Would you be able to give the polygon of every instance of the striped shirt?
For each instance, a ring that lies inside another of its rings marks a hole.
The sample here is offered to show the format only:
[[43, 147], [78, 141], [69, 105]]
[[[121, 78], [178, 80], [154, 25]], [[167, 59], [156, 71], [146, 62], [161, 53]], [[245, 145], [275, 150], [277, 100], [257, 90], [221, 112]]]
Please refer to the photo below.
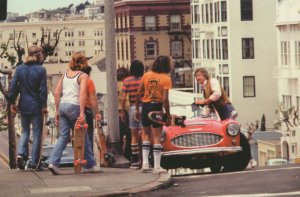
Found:
[[130, 76], [126, 78], [125, 78], [123, 82], [122, 92], [124, 93], [128, 93], [129, 97], [129, 101], [130, 105], [134, 105], [135, 104], [135, 100], [137, 92], [141, 83], [141, 77]]

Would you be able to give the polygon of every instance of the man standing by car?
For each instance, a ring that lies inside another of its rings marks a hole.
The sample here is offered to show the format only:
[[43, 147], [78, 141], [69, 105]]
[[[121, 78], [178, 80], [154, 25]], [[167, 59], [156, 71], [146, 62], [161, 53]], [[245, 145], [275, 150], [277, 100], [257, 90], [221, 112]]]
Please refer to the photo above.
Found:
[[39, 160], [41, 137], [42, 137], [43, 121], [43, 113], [47, 113], [47, 84], [46, 69], [42, 66], [44, 59], [42, 48], [36, 45], [34, 45], [28, 48], [28, 55], [25, 60], [24, 64], [18, 66], [11, 82], [11, 86], [9, 92], [9, 99], [12, 104], [11, 107], [11, 111], [16, 114], [17, 108], [15, 102], [16, 98], [20, 93], [20, 98], [18, 103], [18, 107], [21, 115], [21, 119], [22, 133], [19, 143], [17, 161], [17, 165], [19, 169], [24, 170], [26, 161], [29, 155], [29, 149], [28, 145], [30, 134], [30, 125], [32, 125], [33, 140], [32, 153], [32, 157], [31, 168], [35, 169]]
[[215, 107], [218, 112], [220, 116], [221, 120], [224, 120], [231, 117], [232, 111], [234, 111], [234, 107], [232, 106], [227, 94], [223, 88], [220, 84], [220, 83], [217, 79], [209, 77], [209, 75], [206, 69], [202, 68], [198, 68], [195, 72], [195, 77], [199, 84], [203, 87], [204, 91], [204, 97], [205, 99], [200, 100], [196, 100], [195, 104], [206, 105], [211, 104]]

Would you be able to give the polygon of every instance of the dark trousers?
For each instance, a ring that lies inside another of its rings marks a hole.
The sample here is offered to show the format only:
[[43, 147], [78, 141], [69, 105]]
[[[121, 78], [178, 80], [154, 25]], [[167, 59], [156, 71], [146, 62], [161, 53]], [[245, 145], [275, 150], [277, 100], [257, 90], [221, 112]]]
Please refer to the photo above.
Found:
[[93, 152], [94, 148], [93, 150], [93, 145], [94, 143], [93, 144], [94, 139], [93, 141], [94, 133], [94, 121], [93, 116], [92, 109], [88, 108], [85, 108], [86, 123], [88, 124], [88, 128], [87, 130], [88, 136], [92, 151]]

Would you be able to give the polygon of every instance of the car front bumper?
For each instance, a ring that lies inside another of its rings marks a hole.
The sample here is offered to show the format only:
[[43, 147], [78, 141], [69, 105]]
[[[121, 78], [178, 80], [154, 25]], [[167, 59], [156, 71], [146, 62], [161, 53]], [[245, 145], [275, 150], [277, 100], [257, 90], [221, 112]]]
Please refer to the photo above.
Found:
[[231, 154], [242, 151], [242, 147], [238, 146], [233, 146], [235, 147], [217, 147], [207, 148], [191, 149], [187, 149], [172, 151], [166, 151], [161, 153], [162, 157], [181, 156], [193, 155], [210, 154], [215, 154], [224, 155]]

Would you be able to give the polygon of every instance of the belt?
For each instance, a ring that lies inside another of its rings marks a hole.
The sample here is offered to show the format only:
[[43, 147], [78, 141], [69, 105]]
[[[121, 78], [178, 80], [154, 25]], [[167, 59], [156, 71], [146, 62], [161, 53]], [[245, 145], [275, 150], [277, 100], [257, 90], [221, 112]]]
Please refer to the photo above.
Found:
[[151, 101], [146, 103], [157, 104], [162, 104], [162, 102], [155, 101]]

